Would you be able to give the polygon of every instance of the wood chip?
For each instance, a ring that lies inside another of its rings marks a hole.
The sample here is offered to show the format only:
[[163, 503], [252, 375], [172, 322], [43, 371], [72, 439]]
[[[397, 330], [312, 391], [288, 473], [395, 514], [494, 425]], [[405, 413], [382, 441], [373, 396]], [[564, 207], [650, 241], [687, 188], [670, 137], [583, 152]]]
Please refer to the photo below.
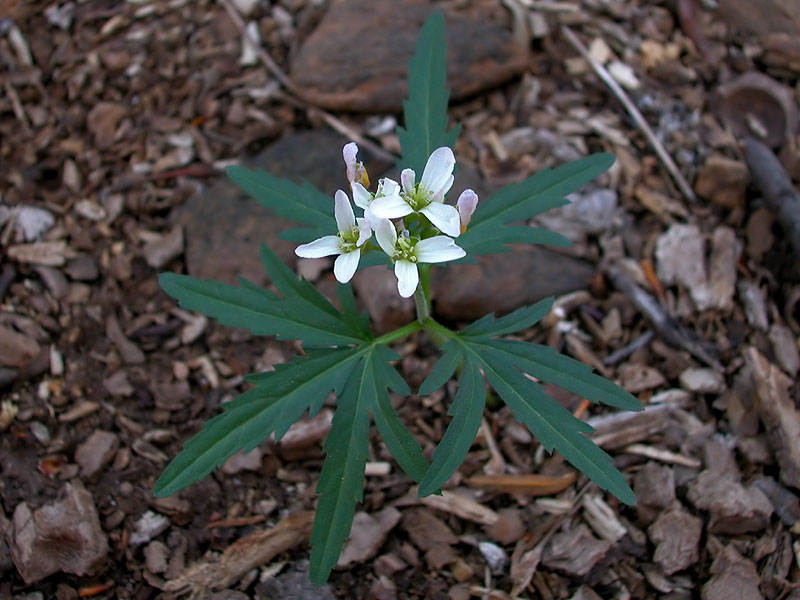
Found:
[[756, 390], [756, 406], [780, 465], [780, 479], [785, 485], [796, 488], [800, 488], [800, 423], [800, 411], [797, 410], [788, 390], [794, 382], [775, 366], [769, 363], [755, 348], [749, 347], [744, 352], [745, 360], [751, 371]]

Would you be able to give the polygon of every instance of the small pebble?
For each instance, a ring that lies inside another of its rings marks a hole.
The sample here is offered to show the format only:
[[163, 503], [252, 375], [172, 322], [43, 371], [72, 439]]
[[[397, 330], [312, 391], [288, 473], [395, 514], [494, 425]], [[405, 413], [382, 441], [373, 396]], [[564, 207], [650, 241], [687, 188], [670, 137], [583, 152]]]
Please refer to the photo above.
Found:
[[489, 566], [492, 574], [497, 575], [503, 574], [508, 563], [508, 554], [499, 546], [490, 542], [480, 542], [478, 545], [478, 550], [484, 558]]

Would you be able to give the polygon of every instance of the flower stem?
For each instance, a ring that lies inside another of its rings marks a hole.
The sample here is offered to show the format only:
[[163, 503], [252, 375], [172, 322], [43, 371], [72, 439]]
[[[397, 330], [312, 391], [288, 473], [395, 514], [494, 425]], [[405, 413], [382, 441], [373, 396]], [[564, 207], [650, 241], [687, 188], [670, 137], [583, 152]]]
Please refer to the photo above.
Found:
[[420, 283], [414, 293], [414, 298], [417, 316], [417, 321], [421, 326], [430, 316], [430, 309], [427, 296], [424, 290], [424, 286]]
[[387, 333], [374, 339], [374, 343], [388, 344], [422, 329], [423, 325], [417, 321], [413, 321], [393, 331]]

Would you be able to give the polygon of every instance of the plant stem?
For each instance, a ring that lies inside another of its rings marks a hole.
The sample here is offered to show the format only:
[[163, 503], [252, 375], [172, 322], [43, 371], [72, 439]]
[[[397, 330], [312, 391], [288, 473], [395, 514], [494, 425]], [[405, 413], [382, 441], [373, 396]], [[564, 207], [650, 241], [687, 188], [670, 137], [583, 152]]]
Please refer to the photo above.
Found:
[[421, 325], [430, 318], [430, 309], [428, 299], [421, 281], [414, 293], [414, 298], [417, 316], [417, 322]]
[[387, 344], [418, 331], [423, 328], [423, 324], [418, 321], [413, 321], [395, 330], [378, 337], [374, 339], [374, 343]]

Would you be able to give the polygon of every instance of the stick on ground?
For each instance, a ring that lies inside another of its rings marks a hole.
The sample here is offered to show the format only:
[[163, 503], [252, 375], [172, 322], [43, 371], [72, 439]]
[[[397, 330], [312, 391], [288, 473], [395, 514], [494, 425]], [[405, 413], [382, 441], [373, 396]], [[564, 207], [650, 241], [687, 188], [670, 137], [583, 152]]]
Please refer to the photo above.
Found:
[[595, 59], [573, 31], [568, 26], [562, 26], [562, 32], [571, 45], [578, 51], [589, 64], [598, 76], [621, 102], [635, 123], [645, 136], [660, 160], [672, 177], [680, 190], [690, 202], [696, 202], [696, 197], [693, 190], [686, 179], [684, 178], [676, 164], [659, 140], [645, 119], [626, 93], [604, 66]]
[[800, 259], [800, 195], [781, 163], [769, 147], [749, 136], [744, 143], [744, 153], [746, 162], [756, 185], [762, 194], [767, 205], [774, 214], [787, 236], [796, 256]]

